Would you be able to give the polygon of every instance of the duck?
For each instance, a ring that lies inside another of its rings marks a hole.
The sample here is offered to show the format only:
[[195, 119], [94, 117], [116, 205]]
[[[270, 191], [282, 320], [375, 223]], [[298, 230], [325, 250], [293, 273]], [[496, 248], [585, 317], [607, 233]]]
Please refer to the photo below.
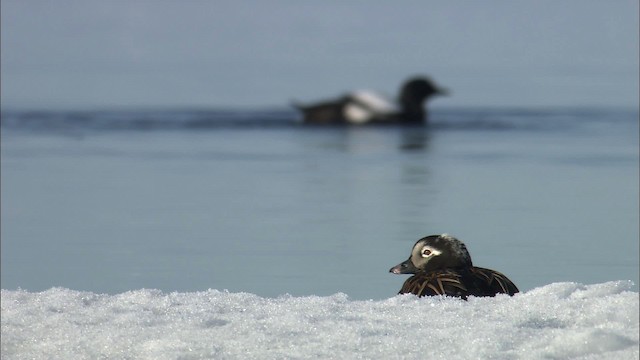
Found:
[[293, 102], [293, 106], [302, 113], [303, 124], [350, 124], [357, 125], [390, 123], [413, 124], [425, 124], [428, 120], [428, 114], [423, 105], [432, 97], [438, 95], [448, 95], [448, 90], [435, 85], [429, 77], [414, 77], [406, 81], [401, 88], [396, 104], [380, 94], [367, 90], [354, 91], [339, 98], [306, 105]]
[[471, 257], [464, 243], [451, 235], [445, 233], [440, 235], [432, 235], [421, 238], [413, 246], [410, 257], [405, 261], [393, 267], [388, 271], [394, 274], [413, 274], [403, 284], [398, 294], [413, 294], [419, 297], [441, 295], [461, 298], [465, 300], [470, 296], [481, 297], [492, 297], [498, 294], [507, 294], [512, 296], [519, 291], [516, 285], [505, 275], [495, 270], [473, 266]]

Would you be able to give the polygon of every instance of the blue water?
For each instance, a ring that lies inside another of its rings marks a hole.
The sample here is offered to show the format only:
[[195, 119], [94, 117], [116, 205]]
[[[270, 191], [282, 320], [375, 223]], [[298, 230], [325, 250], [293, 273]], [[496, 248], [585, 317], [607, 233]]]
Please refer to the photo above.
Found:
[[588, 284], [629, 279], [638, 284], [639, 268], [638, 111], [617, 109], [444, 109], [431, 112], [432, 124], [426, 127], [309, 127], [299, 124], [294, 113], [286, 109], [173, 111], [2, 112], [2, 155], [2, 226], [1, 277], [3, 289], [44, 290], [54, 286], [111, 294], [148, 287], [172, 292], [214, 289], [254, 293], [262, 296], [293, 295], [326, 295], [343, 292], [356, 299], [382, 299], [396, 294], [405, 277], [387, 273], [389, 268], [407, 258], [414, 241], [425, 235], [447, 232], [466, 242], [475, 264], [504, 272], [524, 291], [554, 282], [571, 281]]

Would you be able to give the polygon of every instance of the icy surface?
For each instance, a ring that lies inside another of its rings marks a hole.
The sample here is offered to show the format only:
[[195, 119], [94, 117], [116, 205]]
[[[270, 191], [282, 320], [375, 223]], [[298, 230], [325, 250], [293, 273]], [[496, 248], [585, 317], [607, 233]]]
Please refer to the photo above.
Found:
[[585, 286], [575, 283], [556, 283], [518, 294], [514, 297], [472, 298], [468, 301], [449, 298], [417, 298], [409, 294], [378, 301], [355, 301], [342, 294], [324, 297], [294, 297], [285, 295], [275, 298], [266, 298], [247, 293], [232, 293], [215, 290], [187, 293], [167, 293], [145, 289], [110, 295], [56, 288], [36, 293], [19, 290], [2, 290], [2, 358], [11, 359], [96, 359], [100, 358], [185, 359], [207, 358], [226, 359], [323, 358], [429, 359], [537, 359], [542, 358], [637, 359], [639, 355], [639, 296], [630, 282], [620, 281]]

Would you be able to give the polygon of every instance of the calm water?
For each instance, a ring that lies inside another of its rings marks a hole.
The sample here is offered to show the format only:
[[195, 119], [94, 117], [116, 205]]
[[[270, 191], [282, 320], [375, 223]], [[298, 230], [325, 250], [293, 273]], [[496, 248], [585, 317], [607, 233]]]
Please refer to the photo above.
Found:
[[43, 290], [55, 286], [109, 293], [145, 288], [169, 291], [196, 291], [210, 288], [263, 295], [328, 295], [341, 291], [356, 299], [380, 299], [395, 295], [405, 277], [387, 273], [390, 267], [407, 258], [412, 244], [423, 235], [448, 232], [466, 242], [476, 265], [503, 271], [524, 291], [553, 282], [571, 281], [589, 284], [628, 278], [638, 284], [639, 262], [638, 111], [606, 110], [450, 110], [432, 112], [433, 124], [428, 127], [305, 127], [295, 123], [295, 115], [287, 111], [215, 111], [41, 113], [2, 113], [2, 232], [1, 273], [3, 289]]

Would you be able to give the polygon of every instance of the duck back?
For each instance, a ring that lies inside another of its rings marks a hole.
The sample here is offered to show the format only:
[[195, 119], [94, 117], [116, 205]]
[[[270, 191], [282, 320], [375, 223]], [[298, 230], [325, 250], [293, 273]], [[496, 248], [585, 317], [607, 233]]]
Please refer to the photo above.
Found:
[[519, 291], [515, 284], [502, 273], [488, 269], [476, 267], [458, 269], [446, 269], [427, 272], [420, 272], [406, 280], [398, 294], [410, 293], [419, 296], [431, 296], [442, 295], [458, 297], [465, 299], [469, 296], [494, 296], [499, 293], [513, 295]]

